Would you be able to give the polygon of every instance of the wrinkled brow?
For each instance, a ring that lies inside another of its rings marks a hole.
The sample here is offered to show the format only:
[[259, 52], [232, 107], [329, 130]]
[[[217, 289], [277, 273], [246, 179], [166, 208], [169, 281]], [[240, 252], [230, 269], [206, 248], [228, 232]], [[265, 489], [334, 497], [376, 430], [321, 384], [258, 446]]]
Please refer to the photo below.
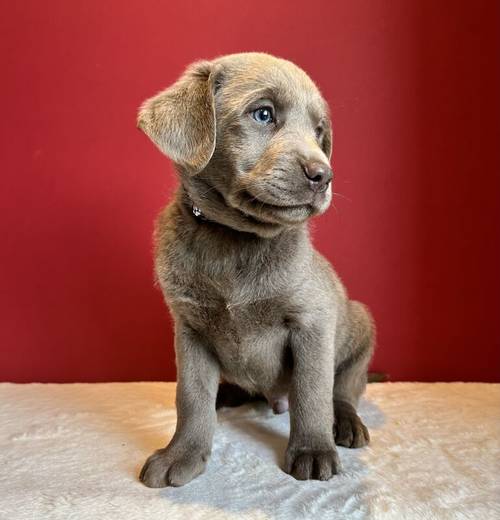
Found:
[[284, 104], [285, 96], [284, 90], [276, 87], [259, 87], [249, 90], [242, 85], [240, 88], [234, 87], [228, 92], [222, 94], [220, 106], [226, 111], [230, 113], [234, 113], [243, 114], [250, 105], [261, 99], [267, 99], [272, 101], [275, 105], [279, 106]]

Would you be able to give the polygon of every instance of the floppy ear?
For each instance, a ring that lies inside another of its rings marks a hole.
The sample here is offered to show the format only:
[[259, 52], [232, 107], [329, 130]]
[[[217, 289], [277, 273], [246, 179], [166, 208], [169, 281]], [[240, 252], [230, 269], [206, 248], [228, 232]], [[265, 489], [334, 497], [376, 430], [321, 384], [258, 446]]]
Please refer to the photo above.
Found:
[[169, 88], [144, 102], [139, 111], [138, 118], [138, 127], [144, 131], [163, 153], [170, 157], [177, 164], [192, 174], [198, 173], [207, 165], [214, 152], [216, 139], [216, 126], [215, 119], [213, 65], [209, 62], [203, 61], [192, 64], [177, 82]]

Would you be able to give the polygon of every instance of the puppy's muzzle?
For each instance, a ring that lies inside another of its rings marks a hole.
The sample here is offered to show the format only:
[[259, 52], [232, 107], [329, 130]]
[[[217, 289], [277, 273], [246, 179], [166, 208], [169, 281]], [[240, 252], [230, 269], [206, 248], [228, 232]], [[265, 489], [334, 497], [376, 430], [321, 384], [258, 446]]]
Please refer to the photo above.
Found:
[[325, 192], [332, 179], [333, 175], [332, 169], [325, 163], [318, 161], [307, 161], [302, 164], [302, 168], [307, 179], [309, 187], [313, 192], [318, 193]]

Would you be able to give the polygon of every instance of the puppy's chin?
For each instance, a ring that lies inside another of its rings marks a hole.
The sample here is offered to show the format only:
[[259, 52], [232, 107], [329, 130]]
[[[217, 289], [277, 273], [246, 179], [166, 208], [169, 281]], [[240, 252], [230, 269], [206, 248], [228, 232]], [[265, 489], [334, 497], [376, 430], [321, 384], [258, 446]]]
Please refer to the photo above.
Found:
[[316, 194], [313, 200], [314, 215], [319, 215], [325, 212], [329, 208], [332, 198], [332, 187], [331, 182], [325, 192]]
[[267, 223], [277, 224], [285, 226], [290, 226], [302, 224], [311, 217], [318, 215], [326, 211], [330, 204], [332, 196], [331, 186], [329, 186], [325, 192], [321, 193], [311, 194], [310, 199], [306, 202], [299, 202], [294, 200], [284, 201], [283, 200], [275, 201], [268, 197], [256, 196], [249, 190], [239, 190], [233, 194], [229, 194], [227, 198], [229, 205], [255, 220]]

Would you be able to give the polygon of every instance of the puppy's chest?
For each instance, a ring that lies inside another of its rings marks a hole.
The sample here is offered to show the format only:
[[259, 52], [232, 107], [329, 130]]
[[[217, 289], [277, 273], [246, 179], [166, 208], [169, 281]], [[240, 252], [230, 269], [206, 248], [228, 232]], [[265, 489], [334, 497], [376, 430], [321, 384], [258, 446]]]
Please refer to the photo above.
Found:
[[177, 286], [172, 295], [171, 304], [175, 309], [190, 320], [196, 329], [201, 329], [206, 332], [220, 335], [236, 334], [244, 336], [258, 329], [269, 327], [282, 322], [284, 318], [287, 291], [273, 288], [257, 277], [252, 280], [247, 280], [242, 276], [216, 278], [203, 276], [199, 274], [190, 282]]
[[226, 305], [225, 309], [221, 312], [216, 314], [208, 314], [205, 330], [218, 357], [224, 378], [242, 386], [252, 392], [268, 392], [279, 386], [286, 366], [287, 347], [289, 332], [286, 322], [287, 309], [285, 299], [280, 296], [258, 300], [244, 304], [234, 302]]
[[280, 341], [286, 330], [284, 323], [290, 298], [290, 283], [286, 284], [279, 279], [273, 281], [264, 269], [260, 272], [233, 269], [228, 271], [214, 272], [199, 269], [185, 273], [177, 272], [169, 279], [168, 298], [174, 311], [193, 328], [209, 339], [212, 344], [223, 352], [242, 357], [248, 356], [251, 351], [255, 352], [263, 341], [273, 344]]

